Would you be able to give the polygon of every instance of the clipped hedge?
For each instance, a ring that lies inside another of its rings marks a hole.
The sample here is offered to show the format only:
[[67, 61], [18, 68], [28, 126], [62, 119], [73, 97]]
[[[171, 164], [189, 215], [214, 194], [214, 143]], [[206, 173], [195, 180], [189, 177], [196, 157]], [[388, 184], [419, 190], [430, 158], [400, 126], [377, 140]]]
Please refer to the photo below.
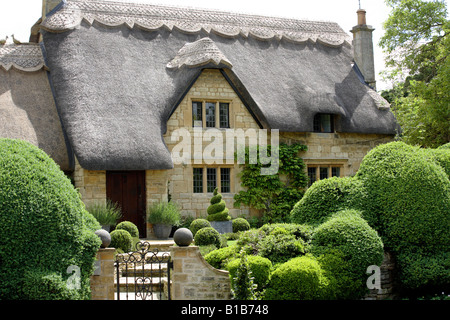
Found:
[[189, 227], [189, 228], [193, 234], [194, 238], [199, 229], [200, 230], [201, 228], [211, 227], [211, 225], [209, 221], [205, 219], [200, 218], [192, 221]]
[[[300, 239], [298, 239], [293, 235], [280, 232], [281, 233], [272, 234], [268, 235], [261, 240], [259, 246], [259, 250], [258, 254], [263, 257], [270, 259], [274, 263], [282, 263], [287, 261], [292, 258], [305, 254], [305, 246], [304, 242]], [[283, 230], [282, 228], [277, 231]]]
[[380, 234], [386, 247], [395, 252], [399, 252], [415, 246], [419, 247], [429, 253], [434, 252], [447, 251], [450, 246], [450, 239], [448, 231], [450, 227], [450, 181], [443, 168], [434, 161], [430, 161], [430, 157], [420, 148], [407, 145], [401, 142], [394, 142], [383, 145], [371, 150], [362, 161], [359, 171], [355, 177], [363, 182], [368, 193], [367, 200], [364, 204], [364, 217]]
[[[262, 291], [269, 282], [270, 276], [272, 269], [272, 263], [269, 259], [262, 257], [249, 255], [251, 256], [247, 256], [248, 265], [254, 282], [257, 286], [257, 291]], [[226, 265], [226, 268], [229, 272], [232, 285], [236, 276], [236, 272], [240, 264], [240, 259], [239, 258], [232, 260]]]
[[132, 237], [139, 238], [139, 231], [137, 226], [133, 223], [129, 221], [123, 221], [116, 225], [115, 231], [116, 230], [124, 230], [128, 231], [131, 236]]
[[211, 227], [207, 227], [199, 230], [194, 237], [195, 245], [200, 246], [210, 245], [214, 245], [218, 248], [222, 247], [221, 246], [221, 240], [220, 235], [218, 231]]
[[351, 177], [334, 177], [317, 181], [309, 187], [304, 196], [294, 207], [290, 214], [291, 222], [299, 224], [319, 225], [328, 219], [330, 215], [347, 208], [351, 208], [360, 209], [364, 204], [366, 196], [366, 192], [362, 183], [358, 180]]
[[239, 252], [239, 248], [235, 245], [232, 245], [214, 250], [205, 255], [204, 259], [212, 266], [217, 269], [226, 269], [226, 266], [228, 262], [236, 257]]
[[348, 209], [335, 214], [317, 228], [312, 237], [310, 252], [317, 257], [321, 257], [321, 262], [326, 261], [324, 269], [330, 271], [330, 289], [338, 299], [353, 299], [362, 298], [367, 291], [365, 284], [367, 277], [366, 271], [369, 266], [374, 265], [380, 266], [384, 257], [384, 250], [382, 241], [377, 232], [372, 228], [368, 224], [361, 216], [359, 211]]
[[[93, 216], [86, 211], [78, 193], [56, 163], [40, 149], [25, 141], [6, 139], [0, 139], [0, 262], [0, 299], [90, 299], [90, 277], [93, 272], [93, 264], [102, 240], [94, 233], [101, 227]], [[68, 271], [72, 265], [80, 269], [80, 287], [75, 289], [68, 287], [68, 280], [73, 274]]]
[[322, 253], [331, 247], [343, 253], [345, 260], [349, 262], [354, 273], [361, 276], [366, 277], [366, 270], [369, 265], [380, 265], [384, 257], [383, 243], [377, 232], [361, 217], [360, 212], [352, 209], [348, 209], [334, 214], [329, 220], [317, 227], [312, 237], [311, 246], [311, 252], [317, 255]]
[[276, 268], [271, 275], [271, 278], [264, 295], [264, 300], [320, 300], [329, 298], [328, 288], [329, 281], [325, 274], [325, 272], [316, 258], [306, 255], [292, 259]]
[[[443, 277], [441, 271], [450, 265], [449, 260], [441, 257], [448, 256], [450, 244], [450, 182], [449, 178], [450, 164], [449, 149], [445, 146], [435, 149], [423, 149], [400, 142], [392, 142], [375, 147], [365, 156], [356, 175], [351, 178], [333, 178], [318, 181], [312, 185], [290, 213], [293, 222], [311, 224], [317, 227], [326, 222], [333, 214], [344, 209], [357, 209], [370, 226], [378, 232], [386, 249], [396, 256], [398, 268], [398, 278], [403, 289], [421, 290], [433, 283], [444, 289], [450, 285], [449, 277]], [[419, 270], [418, 265], [423, 265], [423, 260], [419, 264], [415, 252], [428, 257], [433, 264], [419, 277], [412, 278], [415, 270]]]

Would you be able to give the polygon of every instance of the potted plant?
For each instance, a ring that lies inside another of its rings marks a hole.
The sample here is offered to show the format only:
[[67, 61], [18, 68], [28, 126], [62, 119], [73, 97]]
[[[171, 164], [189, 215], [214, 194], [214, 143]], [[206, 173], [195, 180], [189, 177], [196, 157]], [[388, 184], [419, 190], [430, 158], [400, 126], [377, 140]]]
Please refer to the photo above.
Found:
[[160, 202], [156, 203], [149, 207], [148, 212], [148, 222], [153, 225], [153, 229], [155, 236], [159, 239], [168, 239], [169, 236], [172, 230], [172, 226], [177, 224], [180, 220], [180, 214], [178, 206], [172, 202]]
[[214, 188], [213, 196], [210, 201], [210, 205], [207, 209], [208, 214], [207, 219], [210, 223], [213, 228], [217, 230], [220, 234], [229, 233], [233, 233], [232, 227], [232, 223], [228, 208], [226, 208], [226, 203], [222, 198], [222, 194], [218, 192], [218, 188]]
[[104, 202], [98, 202], [90, 204], [86, 206], [86, 210], [94, 216], [105, 231], [111, 232], [110, 231], [111, 226], [115, 226], [119, 220], [122, 216], [120, 206], [116, 203], [114, 203], [108, 199]]

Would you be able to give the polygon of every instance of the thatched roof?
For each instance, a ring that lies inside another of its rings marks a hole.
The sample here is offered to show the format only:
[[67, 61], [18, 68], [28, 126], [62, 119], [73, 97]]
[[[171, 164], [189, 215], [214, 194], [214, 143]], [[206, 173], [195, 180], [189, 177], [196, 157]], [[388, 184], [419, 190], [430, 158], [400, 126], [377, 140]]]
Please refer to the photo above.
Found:
[[332, 113], [340, 116], [337, 131], [346, 132], [394, 134], [397, 126], [387, 103], [375, 92], [361, 82], [352, 66], [352, 49], [348, 35], [335, 23], [305, 21], [193, 9], [85, 0], [66, 0], [42, 24], [45, 46], [56, 98], [64, 125], [80, 164], [85, 168], [95, 170], [164, 169], [173, 167], [171, 158], [162, 138], [168, 119], [179, 101], [203, 68], [220, 68], [227, 79], [262, 126], [282, 131], [301, 132], [313, 131], [313, 118], [316, 113]]
[[60, 121], [52, 94], [41, 49], [38, 44], [5, 44], [0, 47], [0, 137], [26, 140], [41, 148], [59, 164], [62, 170], [72, 170], [72, 165]]

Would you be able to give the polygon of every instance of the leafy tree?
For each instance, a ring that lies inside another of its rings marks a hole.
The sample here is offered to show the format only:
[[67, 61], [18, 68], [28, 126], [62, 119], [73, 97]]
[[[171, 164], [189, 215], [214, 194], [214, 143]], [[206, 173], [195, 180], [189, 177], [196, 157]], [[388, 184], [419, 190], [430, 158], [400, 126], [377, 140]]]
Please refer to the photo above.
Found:
[[[279, 147], [279, 168], [278, 172], [271, 175], [261, 175], [261, 169], [263, 166], [259, 160], [257, 164], [253, 164], [249, 163], [249, 147], [246, 148], [245, 164], [241, 165], [243, 168], [241, 175], [241, 185], [247, 189], [240, 192], [233, 197], [235, 201], [234, 206], [238, 207], [242, 204], [248, 205], [256, 209], [260, 209], [264, 210], [264, 222], [283, 222], [289, 214], [296, 202], [300, 200], [304, 194], [304, 190], [307, 185], [307, 177], [305, 171], [305, 165], [298, 153], [307, 149], [305, 145], [297, 144], [289, 145], [281, 143]], [[270, 145], [267, 150], [270, 152]]]
[[449, 37], [450, 25], [447, 15], [446, 1], [440, 0], [430, 1], [418, 0], [386, 0], [387, 5], [392, 8], [391, 14], [384, 24], [385, 33], [380, 42], [380, 46], [387, 52], [386, 65], [391, 69], [385, 74], [393, 81], [406, 77], [404, 81], [396, 83], [393, 89], [381, 94], [390, 102], [402, 128], [402, 139], [407, 143], [430, 147], [436, 147], [450, 141], [450, 128], [448, 124], [450, 120], [450, 63], [448, 59], [448, 54], [450, 50], [450, 41]]

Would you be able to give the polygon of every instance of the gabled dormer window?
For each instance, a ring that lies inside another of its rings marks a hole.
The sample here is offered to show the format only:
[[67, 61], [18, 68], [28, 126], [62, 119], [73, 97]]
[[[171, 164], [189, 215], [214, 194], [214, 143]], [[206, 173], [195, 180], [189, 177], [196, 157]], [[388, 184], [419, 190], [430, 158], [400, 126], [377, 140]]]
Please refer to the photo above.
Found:
[[[192, 111], [193, 125], [194, 127], [219, 128], [230, 128], [230, 103], [226, 102], [220, 102], [216, 101], [212, 102], [208, 101], [192, 101]], [[203, 112], [203, 106], [205, 107]]]
[[319, 113], [315, 115], [314, 119], [313, 128], [314, 132], [330, 133], [334, 132], [334, 115], [332, 114], [327, 114]]

